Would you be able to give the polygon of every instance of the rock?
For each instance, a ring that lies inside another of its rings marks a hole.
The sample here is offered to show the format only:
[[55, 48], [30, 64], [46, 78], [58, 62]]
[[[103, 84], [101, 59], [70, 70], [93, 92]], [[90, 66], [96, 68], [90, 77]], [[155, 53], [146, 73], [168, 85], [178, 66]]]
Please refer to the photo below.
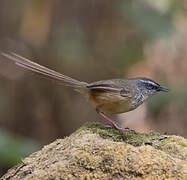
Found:
[[61, 179], [65, 180], [68, 179], [72, 180], [83, 179], [87, 180], [92, 179], [109, 179], [113, 180], [128, 179], [183, 179], [187, 179], [187, 141], [184, 137], [176, 136], [162, 135], [155, 133], [144, 134], [135, 132], [121, 132], [117, 130], [103, 127], [101, 124], [87, 123], [70, 136], [63, 139], [58, 139], [52, 143], [46, 146], [41, 150], [32, 154], [16, 166], [11, 169], [1, 178], [5, 180], [10, 179], [12, 180], [23, 179], [31, 180], [36, 179]]

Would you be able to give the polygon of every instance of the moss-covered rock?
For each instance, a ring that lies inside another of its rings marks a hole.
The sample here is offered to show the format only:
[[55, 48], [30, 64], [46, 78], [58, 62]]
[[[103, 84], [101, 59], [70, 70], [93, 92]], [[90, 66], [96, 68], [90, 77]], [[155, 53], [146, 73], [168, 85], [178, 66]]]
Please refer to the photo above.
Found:
[[3, 176], [2, 179], [47, 179], [101, 179], [187, 179], [187, 140], [178, 136], [172, 136], [162, 135], [155, 133], [144, 134], [135, 132], [121, 132], [117, 130], [103, 127], [101, 124], [87, 123], [70, 136], [63, 139], [59, 139], [43, 148], [42, 150], [32, 154], [28, 157], [24, 159], [22, 163], [9, 170], [8, 173]]

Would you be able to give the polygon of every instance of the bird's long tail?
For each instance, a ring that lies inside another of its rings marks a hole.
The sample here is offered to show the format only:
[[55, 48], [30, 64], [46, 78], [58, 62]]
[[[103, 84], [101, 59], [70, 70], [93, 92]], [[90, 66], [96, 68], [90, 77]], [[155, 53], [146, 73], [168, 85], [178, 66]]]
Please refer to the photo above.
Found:
[[11, 53], [7, 54], [8, 53], [2, 53], [2, 55], [12, 61], [17, 65], [29, 70], [36, 72], [50, 78], [55, 79], [59, 81], [64, 85], [73, 87], [74, 88], [79, 90], [80, 89], [87, 89], [85, 88], [87, 84], [86, 82], [82, 82], [69, 77], [55, 71], [43, 66], [29, 60], [15, 53]]

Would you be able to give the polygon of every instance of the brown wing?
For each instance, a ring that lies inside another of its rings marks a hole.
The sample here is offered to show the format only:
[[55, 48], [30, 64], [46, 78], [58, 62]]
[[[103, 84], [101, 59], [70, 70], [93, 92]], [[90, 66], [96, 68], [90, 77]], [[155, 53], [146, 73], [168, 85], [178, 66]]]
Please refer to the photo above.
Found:
[[90, 84], [92, 85], [87, 85], [87, 87], [89, 90], [96, 91], [103, 91], [107, 92], [120, 93], [120, 92], [122, 89], [123, 88], [116, 87], [109, 84]]
[[[104, 82], [106, 82], [106, 84], [101, 81], [99, 82], [94, 83], [87, 85], [87, 88], [92, 91], [103, 92], [110, 92], [112, 93], [119, 94], [124, 97], [131, 97], [130, 89], [126, 87], [120, 87], [117, 85], [114, 84], [116, 83], [112, 83], [112, 80], [104, 80]], [[108, 81], [110, 83], [107, 83]]]

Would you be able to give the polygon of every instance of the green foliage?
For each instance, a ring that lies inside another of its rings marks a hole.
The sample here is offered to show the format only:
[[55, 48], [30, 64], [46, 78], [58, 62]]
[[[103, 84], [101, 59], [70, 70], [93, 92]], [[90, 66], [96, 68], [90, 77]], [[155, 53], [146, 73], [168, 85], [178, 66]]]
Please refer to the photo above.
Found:
[[5, 164], [8, 166], [12, 166], [16, 164], [21, 161], [21, 159], [40, 148], [39, 144], [33, 140], [29, 139], [30, 138], [21, 137], [11, 134], [8, 132], [2, 129], [0, 129], [0, 162]]

